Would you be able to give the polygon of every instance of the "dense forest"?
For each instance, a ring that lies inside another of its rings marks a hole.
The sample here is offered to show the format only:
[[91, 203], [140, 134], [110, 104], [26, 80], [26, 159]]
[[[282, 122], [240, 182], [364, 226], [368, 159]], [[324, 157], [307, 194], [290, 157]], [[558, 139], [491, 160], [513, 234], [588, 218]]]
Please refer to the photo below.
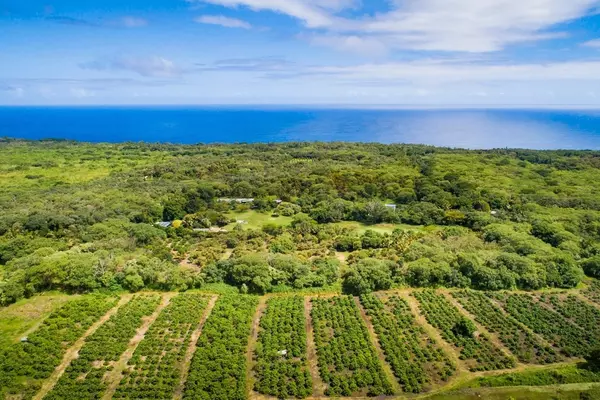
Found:
[[4, 138], [0, 143], [0, 300], [1, 306], [45, 290], [75, 292], [154, 289], [161, 290], [183, 290], [215, 284], [229, 284], [244, 294], [332, 288], [356, 295], [394, 287], [457, 287], [483, 290], [561, 288], [575, 287], [588, 277], [600, 277], [600, 151], [539, 151], [506, 149], [474, 151], [414, 145], [320, 143], [180, 145], [132, 143], [118, 144], [95, 144], [51, 140], [31, 142]]

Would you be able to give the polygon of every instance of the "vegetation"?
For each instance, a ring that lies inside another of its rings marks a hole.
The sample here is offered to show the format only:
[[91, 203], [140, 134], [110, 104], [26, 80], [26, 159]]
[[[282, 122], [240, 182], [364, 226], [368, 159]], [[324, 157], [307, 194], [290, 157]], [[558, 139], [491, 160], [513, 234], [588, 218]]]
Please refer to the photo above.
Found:
[[303, 297], [278, 297], [270, 299], [267, 304], [267, 309], [260, 321], [260, 329], [255, 356], [256, 362], [255, 368], [256, 382], [254, 387], [257, 392], [283, 399], [292, 397], [303, 398], [312, 395], [312, 381], [307, 362], [306, 334], [304, 314], [304, 301]]
[[590, 286], [584, 291], [583, 292], [584, 296], [586, 297], [590, 300], [598, 304], [600, 304], [600, 281], [596, 280], [591, 282]]
[[426, 390], [429, 384], [441, 381], [445, 381], [454, 374], [456, 367], [433, 339], [428, 336], [422, 328], [418, 326], [406, 301], [397, 296], [391, 296], [385, 304], [373, 294], [361, 295], [361, 302], [372, 322], [380, 344], [385, 354], [386, 360], [390, 365], [398, 381], [402, 386], [404, 392], [418, 393]]
[[0, 351], [17, 342], [26, 335], [27, 332], [37, 327], [50, 314], [68, 301], [78, 298], [74, 296], [58, 295], [46, 295], [42, 296], [35, 296], [29, 299], [24, 299], [10, 306], [0, 310]]
[[79, 352], [77, 358], [73, 360], [52, 390], [45, 398], [46, 400], [73, 399], [90, 400], [100, 398], [107, 388], [106, 373], [114, 368], [114, 365], [125, 351], [129, 343], [142, 323], [142, 319], [150, 315], [158, 306], [160, 299], [158, 295], [144, 296], [139, 295], [133, 298], [119, 309], [113, 316], [96, 330], [91, 336], [87, 338], [84, 345]]
[[[320, 288], [343, 281], [346, 291], [358, 294], [395, 285], [465, 287], [488, 290], [512, 289], [569, 288], [579, 285], [585, 274], [597, 276], [600, 253], [600, 202], [596, 195], [600, 188], [600, 153], [588, 151], [541, 151], [515, 150], [467, 151], [425, 146], [335, 143], [242, 144], [238, 145], [92, 144], [63, 141], [32, 142], [4, 139], [0, 143], [0, 299], [2, 305], [48, 290], [87, 292], [100, 289], [137, 291], [145, 288], [161, 290], [185, 290], [223, 282], [258, 293], [287, 289]], [[336, 252], [344, 252], [350, 268], [346, 272], [334, 264]], [[254, 198], [250, 203], [219, 201], [223, 199]], [[167, 229], [154, 224], [162, 219], [174, 223]], [[225, 231], [200, 231], [208, 228], [225, 227]], [[374, 271], [377, 279], [367, 279]]]
[[[556, 295], [543, 294], [540, 298], [540, 300], [550, 305], [564, 317], [589, 333], [598, 340], [600, 340], [600, 308], [593, 306], [573, 295], [560, 296]], [[599, 346], [600, 342], [596, 342]]]
[[94, 322], [116, 304], [116, 298], [103, 296], [90, 296], [71, 301], [48, 316], [37, 330], [28, 336], [27, 341], [18, 343], [0, 352], [0, 396], [12, 395], [27, 399], [32, 398], [40, 388], [44, 379], [48, 378], [60, 363], [65, 352]]
[[475, 316], [477, 322], [481, 324], [491, 333], [496, 333], [502, 342], [521, 362], [528, 363], [545, 364], [559, 362], [561, 358], [554, 349], [541, 342], [532, 334], [521, 326], [519, 322], [509, 315], [506, 315], [499, 307], [495, 305], [482, 293], [469, 290], [453, 291], [452, 294], [462, 305], [469, 312]]
[[369, 396], [375, 396], [394, 393], [385, 375], [377, 357], [376, 351], [370, 341], [367, 329], [360, 316], [360, 312], [353, 298], [348, 296], [340, 296], [331, 298], [313, 298], [311, 314], [317, 351], [320, 376], [327, 385], [326, 396], [345, 396], [365, 394]]
[[537, 333], [543, 336], [546, 340], [560, 348], [564, 355], [571, 357], [577, 356], [581, 357], [586, 355], [598, 345], [599, 338], [575, 325], [570, 322], [558, 313], [543, 305], [530, 295], [526, 294], [518, 294], [498, 293], [493, 296], [504, 304], [504, 309], [508, 312], [516, 319]]
[[258, 302], [254, 296], [221, 296], [217, 302], [208, 319], [203, 327], [202, 334], [198, 340], [195, 353], [191, 363], [189, 375], [185, 385], [184, 399], [190, 399], [211, 400], [215, 399], [230, 400], [241, 400], [246, 399], [246, 352], [251, 326], [252, 318]]
[[164, 399], [171, 398], [180, 380], [182, 363], [192, 335], [200, 320], [207, 303], [206, 297], [196, 294], [181, 294], [171, 299], [169, 304], [161, 313], [149, 329], [135, 351], [124, 372], [124, 376], [113, 398], [118, 399]]
[[460, 350], [460, 358], [469, 362], [470, 371], [481, 371], [512, 368], [517, 364], [512, 357], [507, 356], [491, 342], [489, 337], [481, 333], [476, 333], [474, 324], [461, 314], [443, 295], [431, 290], [413, 292], [420, 304], [420, 308], [429, 323], [440, 331], [444, 339]]
[[521, 372], [507, 373], [499, 375], [486, 377], [481, 377], [468, 384], [468, 387], [492, 387], [515, 386], [539, 386], [580, 383], [596, 382], [600, 382], [600, 372], [590, 369], [587, 364], [580, 364], [556, 368], [536, 370]]

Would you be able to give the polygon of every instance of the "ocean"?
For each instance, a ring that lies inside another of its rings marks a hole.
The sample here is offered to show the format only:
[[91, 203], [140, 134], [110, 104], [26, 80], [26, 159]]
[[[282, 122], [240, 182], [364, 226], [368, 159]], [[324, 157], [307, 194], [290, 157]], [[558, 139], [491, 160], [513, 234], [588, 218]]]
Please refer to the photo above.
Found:
[[8, 137], [30, 139], [57, 138], [94, 142], [162, 142], [192, 144], [197, 143], [213, 143], [311, 141], [339, 141], [422, 144], [477, 149], [498, 148], [563, 149], [600, 149], [600, 111], [588, 110], [440, 109], [330, 109], [247, 107], [204, 107], [183, 106], [179, 107], [0, 107], [0, 137]]

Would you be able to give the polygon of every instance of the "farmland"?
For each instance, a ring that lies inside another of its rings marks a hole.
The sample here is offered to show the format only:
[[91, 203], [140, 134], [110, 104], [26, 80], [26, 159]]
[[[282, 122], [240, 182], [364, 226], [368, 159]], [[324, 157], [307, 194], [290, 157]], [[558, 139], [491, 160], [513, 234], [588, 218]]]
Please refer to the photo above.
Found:
[[[529, 386], [580, 385], [584, 394], [600, 382], [600, 371], [591, 360], [584, 360], [599, 340], [600, 308], [587, 298], [587, 287], [577, 291], [511, 292], [482, 292], [470, 290], [391, 290], [364, 294], [359, 297], [332, 294], [308, 295], [290, 294], [259, 296], [231, 294], [147, 292], [117, 296], [88, 295], [75, 297], [58, 305], [24, 341], [8, 345], [0, 354], [0, 379], [2, 399], [230, 399], [234, 400], [333, 397], [353, 398], [379, 396], [386, 398], [448, 394], [450, 398], [485, 388], [486, 393], [504, 393], [506, 386], [523, 386], [521, 393], [526, 394]], [[23, 303], [12, 306], [19, 311]], [[33, 303], [44, 301], [35, 297]]]

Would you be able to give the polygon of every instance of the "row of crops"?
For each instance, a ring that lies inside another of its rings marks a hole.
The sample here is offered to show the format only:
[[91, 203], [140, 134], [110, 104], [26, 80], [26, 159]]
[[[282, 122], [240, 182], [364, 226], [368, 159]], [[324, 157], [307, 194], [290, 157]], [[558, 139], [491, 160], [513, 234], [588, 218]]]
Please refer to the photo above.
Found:
[[454, 364], [431, 337], [427, 335], [423, 328], [417, 324], [407, 302], [397, 296], [390, 296], [385, 305], [382, 300], [372, 294], [361, 296], [361, 302], [372, 322], [385, 356], [404, 392], [420, 393], [432, 382], [437, 383], [441, 381], [445, 381], [454, 374], [456, 368]]
[[256, 380], [254, 388], [257, 392], [279, 398], [305, 398], [312, 394], [312, 381], [307, 362], [307, 339], [304, 314], [304, 300], [301, 296], [274, 298], [268, 301], [266, 311], [260, 322], [260, 328], [257, 346], [255, 350], [255, 364], [254, 369]]
[[547, 304], [530, 294], [506, 293], [490, 293], [489, 295], [502, 305], [505, 310], [513, 317], [559, 349], [567, 357], [583, 357], [589, 354], [598, 344], [598, 337], [592, 332], [587, 331], [566, 318]]
[[520, 361], [525, 363], [546, 364], [559, 362], [563, 359], [552, 347], [544, 343], [514, 318], [504, 312], [483, 293], [470, 290], [455, 291], [451, 293], [461, 304], [466, 310], [474, 316], [476, 321], [483, 325], [490, 333], [495, 333], [501, 341]]
[[65, 353], [84, 333], [88, 328], [117, 303], [117, 297], [91, 296], [70, 301], [47, 317], [40, 327], [28, 337], [27, 341], [18, 343], [5, 350], [0, 352], [0, 397], [30, 399], [39, 391], [44, 380], [48, 378], [60, 363]]
[[182, 294], [172, 299], [146, 333], [143, 340], [136, 349], [124, 372], [124, 375], [113, 399], [165, 399], [172, 398], [181, 377], [184, 359], [193, 332], [199, 323], [207, 304], [207, 298], [198, 294]]
[[443, 295], [431, 290], [414, 292], [414, 296], [419, 300], [421, 310], [428, 322], [440, 331], [445, 341], [453, 345], [460, 353], [460, 358], [467, 362], [471, 371], [481, 371], [506, 369], [515, 367], [516, 363], [513, 358], [505, 354], [496, 346], [492, 342], [489, 337], [482, 333], [476, 334], [476, 329], [472, 322], [460, 313]]
[[49, 400], [71, 399], [76, 400], [96, 399], [100, 398], [107, 388], [107, 382], [105, 376], [114, 366], [126, 349], [130, 341], [142, 323], [142, 319], [152, 314], [160, 302], [160, 296], [155, 295], [136, 296], [118, 310], [107, 322], [100, 326], [96, 332], [86, 339], [84, 346], [80, 350], [77, 358], [73, 360], [53, 389], [45, 398]]
[[[600, 346], [600, 307], [594, 304], [593, 285], [579, 296], [561, 293], [529, 294], [501, 292], [417, 290], [407, 296], [385, 293], [363, 295], [359, 300], [351, 296], [315, 297], [305, 311], [305, 298], [301, 296], [279, 296], [268, 299], [258, 325], [257, 343], [249, 348], [253, 317], [257, 315], [258, 297], [228, 294], [219, 298], [203, 326], [199, 324], [207, 309], [208, 297], [200, 294], [173, 295], [158, 313], [163, 294], [143, 294], [132, 296], [117, 307], [118, 298], [109, 296], [84, 296], [70, 301], [50, 315], [28, 339], [0, 352], [0, 398], [30, 399], [40, 390], [77, 340], [90, 329], [89, 335], [78, 342], [84, 344], [44, 399], [99, 399], [108, 395], [116, 399], [164, 399], [168, 398], [244, 400], [251, 391], [276, 398], [306, 398], [313, 395], [342, 396], [377, 396], [394, 394], [394, 385], [405, 393], [422, 393], [442, 385], [456, 374], [457, 362], [471, 371], [514, 369], [517, 361], [530, 364], [552, 364], [573, 357], [581, 358]], [[315, 346], [317, 368], [311, 371], [307, 348], [309, 344]], [[202, 328], [198, 343], [190, 343], [193, 332]], [[308, 343], [308, 333], [311, 328], [315, 342]], [[149, 327], [143, 338], [139, 332], [141, 326]], [[253, 350], [251, 365], [247, 365], [249, 349]], [[378, 345], [385, 359], [378, 357]]]

